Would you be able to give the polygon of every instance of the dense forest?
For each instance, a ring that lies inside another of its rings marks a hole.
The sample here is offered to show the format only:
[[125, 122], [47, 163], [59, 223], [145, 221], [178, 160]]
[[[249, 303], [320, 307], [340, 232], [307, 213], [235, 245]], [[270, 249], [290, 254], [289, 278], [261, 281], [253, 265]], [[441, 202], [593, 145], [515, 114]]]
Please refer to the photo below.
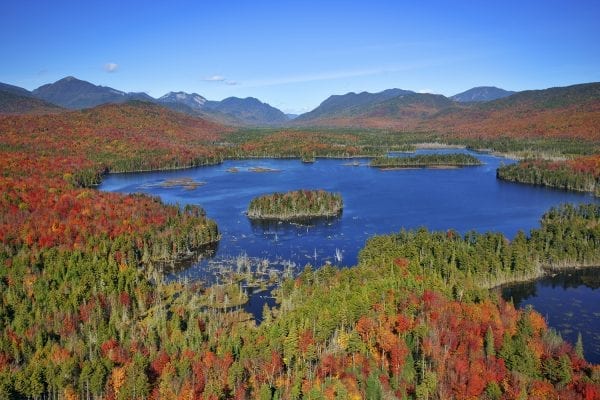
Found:
[[481, 161], [472, 155], [466, 154], [455, 153], [453, 154], [428, 154], [403, 157], [380, 157], [372, 159], [369, 166], [385, 169], [394, 168], [411, 168], [434, 167], [452, 167], [475, 166], [481, 165]]
[[343, 203], [341, 195], [337, 193], [330, 193], [323, 190], [300, 190], [282, 193], [274, 193], [253, 198], [248, 207], [247, 214], [249, 218], [256, 219], [290, 220], [311, 218], [318, 217], [331, 217], [339, 215], [342, 211], [343, 207]]
[[388, 261], [400, 257], [406, 258], [417, 264], [422, 272], [436, 273], [444, 283], [444, 290], [449, 293], [467, 295], [472, 288], [474, 292], [468, 296], [476, 299], [481, 293], [480, 288], [488, 288], [515, 281], [527, 280], [538, 277], [546, 270], [598, 265], [600, 261], [600, 227], [595, 224], [600, 218], [600, 206], [595, 204], [577, 206], [565, 205], [550, 210], [541, 218], [541, 228], [532, 230], [528, 236], [521, 230], [511, 242], [500, 233], [485, 233], [469, 232], [463, 236], [452, 230], [445, 232], [430, 232], [423, 228], [415, 231], [403, 231], [395, 235], [387, 236], [375, 236], [368, 241], [360, 256], [361, 261], [370, 262], [377, 260]]
[[592, 156], [585, 156], [563, 161], [535, 160], [525, 160], [518, 163], [505, 166], [498, 169], [497, 174], [497, 178], [509, 181], [546, 186], [569, 190], [590, 192], [600, 196], [600, 187], [599, 183], [600, 175], [600, 157], [596, 155]]
[[546, 326], [544, 319], [533, 310], [518, 310], [486, 289], [495, 284], [537, 276], [543, 267], [567, 267], [598, 263], [600, 214], [598, 206], [564, 207], [547, 212], [539, 229], [510, 241], [498, 234], [414, 231], [372, 238], [361, 253], [359, 266], [344, 269], [307, 267], [299, 276], [286, 280], [276, 292], [278, 307], [264, 309], [262, 323], [258, 326], [248, 313], [222, 306], [244, 300], [236, 288], [165, 282], [163, 268], [176, 259], [219, 239], [217, 227], [200, 208], [168, 206], [149, 196], [102, 193], [91, 188], [105, 172], [183, 167], [215, 162], [228, 157], [271, 155], [292, 156], [313, 152], [323, 156], [349, 156], [370, 151], [382, 156], [382, 150], [418, 143], [419, 135], [401, 139], [389, 132], [382, 135], [350, 132], [284, 132], [280, 142], [270, 142], [277, 132], [232, 132], [227, 128], [145, 104], [129, 104], [44, 116], [0, 117], [0, 399], [237, 399], [457, 398], [531, 398], [594, 399], [600, 397], [600, 368], [585, 361], [580, 347], [572, 347]]

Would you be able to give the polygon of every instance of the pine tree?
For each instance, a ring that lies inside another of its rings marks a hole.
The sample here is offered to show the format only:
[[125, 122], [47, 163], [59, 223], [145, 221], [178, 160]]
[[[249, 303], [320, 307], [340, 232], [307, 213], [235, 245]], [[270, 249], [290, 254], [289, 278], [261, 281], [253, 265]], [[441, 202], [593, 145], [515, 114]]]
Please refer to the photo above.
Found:
[[373, 400], [378, 400], [382, 398], [382, 392], [381, 385], [378, 378], [376, 373], [371, 373], [367, 379], [366, 388], [366, 399]]
[[581, 358], [584, 358], [584, 350], [581, 332], [580, 333], [579, 331], [578, 336], [575, 346], [575, 351], [577, 355]]
[[486, 356], [488, 359], [495, 356], [494, 338], [493, 333], [491, 326], [488, 326], [488, 327], [485, 338], [485, 352]]

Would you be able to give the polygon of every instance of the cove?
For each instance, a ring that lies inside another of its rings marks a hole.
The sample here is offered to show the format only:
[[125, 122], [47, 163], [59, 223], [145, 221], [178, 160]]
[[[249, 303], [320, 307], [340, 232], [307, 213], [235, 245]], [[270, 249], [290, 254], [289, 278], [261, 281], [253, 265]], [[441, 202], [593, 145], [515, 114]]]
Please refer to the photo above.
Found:
[[523, 308], [531, 306], [546, 318], [548, 325], [554, 328], [564, 339], [574, 344], [577, 340], [578, 334], [581, 333], [583, 339], [585, 359], [593, 363], [600, 364], [600, 301], [600, 268], [589, 268], [562, 272], [558, 274], [546, 276], [536, 281], [520, 283], [507, 286], [501, 289], [502, 297], [507, 300], [512, 300], [517, 307]]

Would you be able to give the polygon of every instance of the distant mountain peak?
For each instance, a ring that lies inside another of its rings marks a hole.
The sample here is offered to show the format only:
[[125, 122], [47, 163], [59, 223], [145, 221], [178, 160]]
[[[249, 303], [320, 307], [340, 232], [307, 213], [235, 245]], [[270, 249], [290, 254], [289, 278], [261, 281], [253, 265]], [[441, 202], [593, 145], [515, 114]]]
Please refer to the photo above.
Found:
[[450, 97], [453, 100], [459, 102], [485, 102], [507, 97], [515, 93], [514, 91], [509, 91], [493, 86], [478, 86], [480, 87], [475, 87], [463, 92]]
[[205, 104], [205, 108], [234, 118], [244, 124], [257, 126], [262, 125], [273, 125], [284, 124], [288, 121], [288, 117], [284, 113], [278, 109], [253, 97], [240, 98], [238, 97], [229, 97], [219, 102], [210, 101]]
[[158, 99], [159, 102], [164, 103], [177, 103], [182, 104], [189, 107], [193, 110], [199, 110], [203, 107], [207, 100], [202, 96], [196, 93], [191, 93], [191, 94], [181, 91], [175, 92], [171, 91]]
[[302, 121], [306, 121], [318, 119], [323, 117], [327, 118], [331, 116], [343, 116], [352, 115], [360, 109], [373, 106], [377, 104], [396, 97], [413, 94], [413, 91], [394, 88], [381, 91], [382, 92], [372, 93], [365, 91], [359, 93], [351, 92], [341, 95], [333, 95], [324, 100], [317, 108], [307, 113], [301, 115], [295, 120]]

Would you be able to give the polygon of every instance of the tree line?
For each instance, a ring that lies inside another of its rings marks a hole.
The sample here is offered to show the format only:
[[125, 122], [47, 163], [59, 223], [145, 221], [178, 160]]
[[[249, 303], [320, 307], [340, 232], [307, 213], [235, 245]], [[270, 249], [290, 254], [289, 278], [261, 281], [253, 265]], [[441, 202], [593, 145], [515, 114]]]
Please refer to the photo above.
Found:
[[378, 157], [371, 160], [370, 165], [372, 167], [383, 168], [415, 168], [439, 166], [457, 167], [470, 166], [476, 166], [481, 165], [481, 161], [476, 157], [469, 154], [454, 153], [450, 154], [430, 154], [416, 155], [404, 157]]

